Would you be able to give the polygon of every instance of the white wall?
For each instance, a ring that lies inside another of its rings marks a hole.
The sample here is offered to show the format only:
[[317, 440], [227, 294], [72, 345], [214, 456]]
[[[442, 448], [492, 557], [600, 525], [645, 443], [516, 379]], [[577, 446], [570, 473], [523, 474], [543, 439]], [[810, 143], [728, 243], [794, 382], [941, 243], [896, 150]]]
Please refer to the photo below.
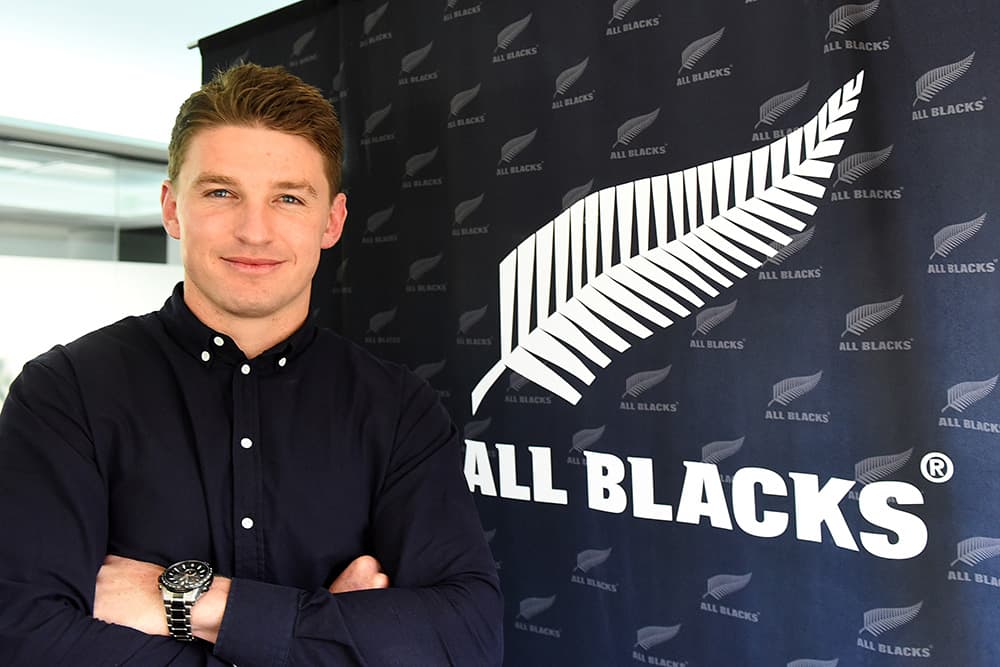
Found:
[[0, 402], [5, 397], [9, 383], [27, 361], [57, 344], [69, 342], [88, 332], [127, 316], [149, 312], [160, 308], [182, 276], [182, 266], [175, 265], [9, 256], [0, 255]]

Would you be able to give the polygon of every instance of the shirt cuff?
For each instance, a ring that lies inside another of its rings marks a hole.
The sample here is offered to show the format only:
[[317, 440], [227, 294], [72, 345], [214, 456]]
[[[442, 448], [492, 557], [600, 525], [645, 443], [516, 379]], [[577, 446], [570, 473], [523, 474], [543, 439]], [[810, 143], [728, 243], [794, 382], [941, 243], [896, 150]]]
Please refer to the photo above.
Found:
[[254, 667], [258, 665], [282, 666], [287, 664], [298, 607], [299, 590], [293, 588], [280, 586], [252, 580], [232, 578], [226, 607], [213, 653], [220, 658], [241, 667]]

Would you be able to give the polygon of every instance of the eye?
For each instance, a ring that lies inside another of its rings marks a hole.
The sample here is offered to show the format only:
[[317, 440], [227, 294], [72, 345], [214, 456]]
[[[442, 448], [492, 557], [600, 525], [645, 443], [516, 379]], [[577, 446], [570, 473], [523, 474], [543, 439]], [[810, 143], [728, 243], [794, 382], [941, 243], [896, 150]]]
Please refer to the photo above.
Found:
[[279, 201], [283, 203], [290, 204], [301, 204], [302, 200], [292, 195], [288, 194], [284, 194], [279, 196]]
[[207, 192], [206, 196], [210, 198], [229, 198], [233, 196], [231, 192], [227, 190], [223, 189], [215, 189]]

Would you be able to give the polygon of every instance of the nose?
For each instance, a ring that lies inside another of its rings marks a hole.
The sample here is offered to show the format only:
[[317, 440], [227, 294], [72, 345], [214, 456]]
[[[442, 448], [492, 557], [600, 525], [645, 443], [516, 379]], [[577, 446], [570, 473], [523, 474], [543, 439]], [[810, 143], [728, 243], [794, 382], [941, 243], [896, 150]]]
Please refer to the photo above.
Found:
[[240, 207], [240, 212], [235, 227], [235, 236], [241, 241], [250, 245], [265, 245], [271, 241], [273, 236], [273, 226], [269, 208], [265, 202], [244, 201], [244, 205]]

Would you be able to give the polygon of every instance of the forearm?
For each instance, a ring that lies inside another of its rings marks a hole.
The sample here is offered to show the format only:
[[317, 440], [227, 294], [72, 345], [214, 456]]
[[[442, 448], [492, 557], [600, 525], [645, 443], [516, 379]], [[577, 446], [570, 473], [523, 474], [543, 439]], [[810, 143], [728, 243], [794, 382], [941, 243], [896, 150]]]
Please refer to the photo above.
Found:
[[502, 602], [494, 577], [457, 576], [451, 581], [423, 588], [392, 588], [333, 595], [322, 589], [312, 592], [246, 580], [234, 580], [214, 655], [244, 667], [279, 664], [303, 664], [324, 666], [393, 665], [499, 665], [502, 650], [499, 629]]

